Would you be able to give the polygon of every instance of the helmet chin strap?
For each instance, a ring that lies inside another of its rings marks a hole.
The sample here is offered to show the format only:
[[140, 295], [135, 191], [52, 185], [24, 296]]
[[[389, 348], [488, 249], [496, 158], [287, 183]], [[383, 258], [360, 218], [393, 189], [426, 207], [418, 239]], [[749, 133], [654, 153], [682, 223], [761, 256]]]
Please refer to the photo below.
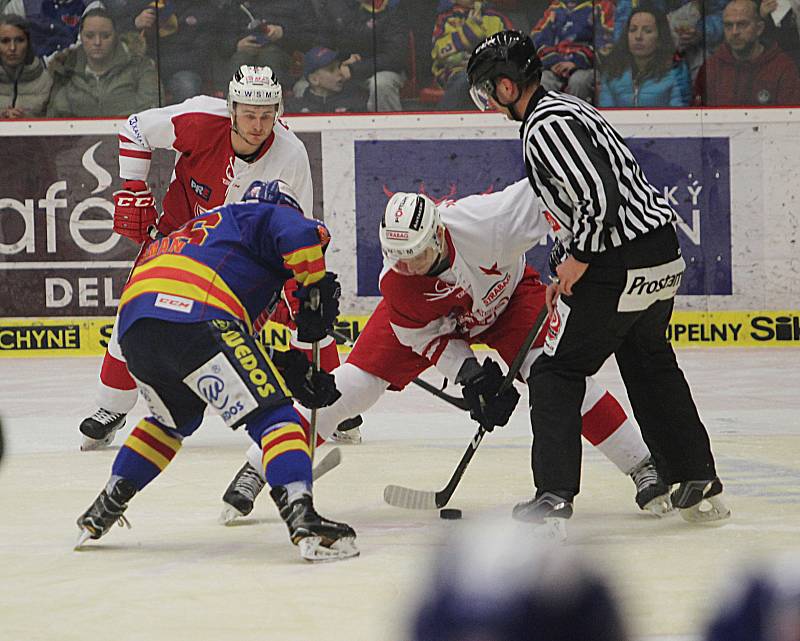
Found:
[[507, 103], [500, 100], [497, 95], [497, 87], [495, 83], [492, 97], [500, 106], [509, 110], [515, 121], [523, 121], [523, 115], [518, 112], [515, 106], [520, 99], [521, 93], [516, 82], [514, 84], [517, 95], [513, 100]]

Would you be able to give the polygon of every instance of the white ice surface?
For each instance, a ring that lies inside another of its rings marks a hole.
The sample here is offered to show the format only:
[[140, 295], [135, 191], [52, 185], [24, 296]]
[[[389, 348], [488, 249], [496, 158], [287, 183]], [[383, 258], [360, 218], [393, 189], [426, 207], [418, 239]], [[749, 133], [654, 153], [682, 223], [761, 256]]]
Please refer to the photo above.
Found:
[[[344, 463], [314, 488], [319, 512], [355, 526], [362, 557], [348, 562], [315, 566], [302, 563], [266, 493], [260, 499], [252, 516], [238, 527], [224, 528], [216, 524], [222, 493], [243, 459], [247, 435], [228, 431], [218, 419], [208, 419], [161, 477], [133, 500], [127, 514], [134, 529], [116, 528], [84, 552], [74, 553], [75, 518], [90, 504], [104, 484], [117, 449], [79, 453], [77, 423], [91, 411], [98, 359], [0, 359], [0, 413], [4, 422], [6, 453], [0, 472], [0, 639], [18, 641], [88, 639], [191, 641], [256, 639], [342, 641], [399, 641], [406, 638], [407, 613], [424, 584], [431, 558], [458, 522], [441, 522], [435, 513], [402, 511], [382, 503], [382, 487], [391, 482], [423, 489], [440, 489], [449, 477], [475, 428], [467, 417], [416, 387], [387, 395], [365, 416], [364, 445], [343, 449]], [[637, 512], [633, 484], [596, 452], [585, 447], [583, 489], [569, 525], [570, 544], [582, 550], [613, 575], [635, 636], [648, 641], [693, 641], [698, 638], [724, 578], [748, 558], [800, 545], [800, 349], [718, 349], [681, 351], [679, 357], [709, 431], [734, 517], [720, 528], [692, 527], [677, 518], [659, 521]], [[486, 437], [451, 504], [472, 520], [487, 511], [504, 519], [515, 502], [532, 492], [529, 462], [530, 431], [523, 401], [508, 428]], [[598, 376], [628, 407], [613, 363]], [[129, 426], [146, 413], [141, 402], [132, 414]]]

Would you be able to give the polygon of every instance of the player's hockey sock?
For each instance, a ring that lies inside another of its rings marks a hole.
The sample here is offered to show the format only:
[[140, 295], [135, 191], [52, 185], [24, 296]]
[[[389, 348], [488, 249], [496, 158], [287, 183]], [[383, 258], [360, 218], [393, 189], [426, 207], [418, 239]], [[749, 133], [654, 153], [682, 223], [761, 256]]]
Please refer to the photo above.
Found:
[[118, 390], [131, 390], [136, 389], [136, 383], [129, 373], [125, 362], [116, 358], [106, 351], [101, 368], [100, 379], [103, 385]]
[[177, 433], [157, 423], [151, 416], [141, 420], [127, 438], [115, 459], [112, 468], [112, 475], [128, 479], [140, 490], [152, 481], [171, 461], [181, 446], [181, 441]]
[[[582, 410], [582, 435], [599, 450], [626, 475], [651, 455], [643, 440], [639, 431], [628, 417], [619, 403], [607, 390], [590, 408], [586, 409], [586, 401]], [[587, 397], [590, 392], [587, 385]]]
[[262, 454], [262, 468], [269, 486], [287, 486], [296, 482], [304, 482], [310, 489], [312, 482], [312, 473], [310, 453], [306, 432], [298, 422], [280, 422], [266, 429], [260, 439]]

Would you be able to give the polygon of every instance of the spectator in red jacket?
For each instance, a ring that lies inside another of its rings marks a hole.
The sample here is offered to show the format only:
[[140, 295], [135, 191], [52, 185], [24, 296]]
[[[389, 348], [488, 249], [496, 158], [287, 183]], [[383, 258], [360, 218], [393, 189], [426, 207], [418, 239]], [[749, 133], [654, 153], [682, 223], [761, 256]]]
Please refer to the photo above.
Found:
[[765, 27], [753, 0], [732, 0], [725, 8], [723, 15], [724, 42], [702, 67], [697, 79], [695, 89], [695, 104], [714, 106], [747, 105], [770, 106], [800, 105], [800, 75], [793, 61], [775, 43], [765, 46], [759, 39]]

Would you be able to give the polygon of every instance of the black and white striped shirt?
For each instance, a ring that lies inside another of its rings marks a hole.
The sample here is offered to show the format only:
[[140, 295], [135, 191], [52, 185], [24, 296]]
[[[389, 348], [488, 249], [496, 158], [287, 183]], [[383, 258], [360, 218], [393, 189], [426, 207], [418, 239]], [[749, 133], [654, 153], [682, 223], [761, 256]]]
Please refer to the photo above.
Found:
[[676, 214], [659, 191], [649, 183], [638, 163], [620, 135], [591, 105], [570, 95], [544, 90], [541, 86], [534, 94], [527, 109], [521, 130], [527, 174], [533, 189], [560, 226], [555, 232], [578, 260], [591, 263], [592, 256], [613, 247], [618, 247], [678, 219]]

